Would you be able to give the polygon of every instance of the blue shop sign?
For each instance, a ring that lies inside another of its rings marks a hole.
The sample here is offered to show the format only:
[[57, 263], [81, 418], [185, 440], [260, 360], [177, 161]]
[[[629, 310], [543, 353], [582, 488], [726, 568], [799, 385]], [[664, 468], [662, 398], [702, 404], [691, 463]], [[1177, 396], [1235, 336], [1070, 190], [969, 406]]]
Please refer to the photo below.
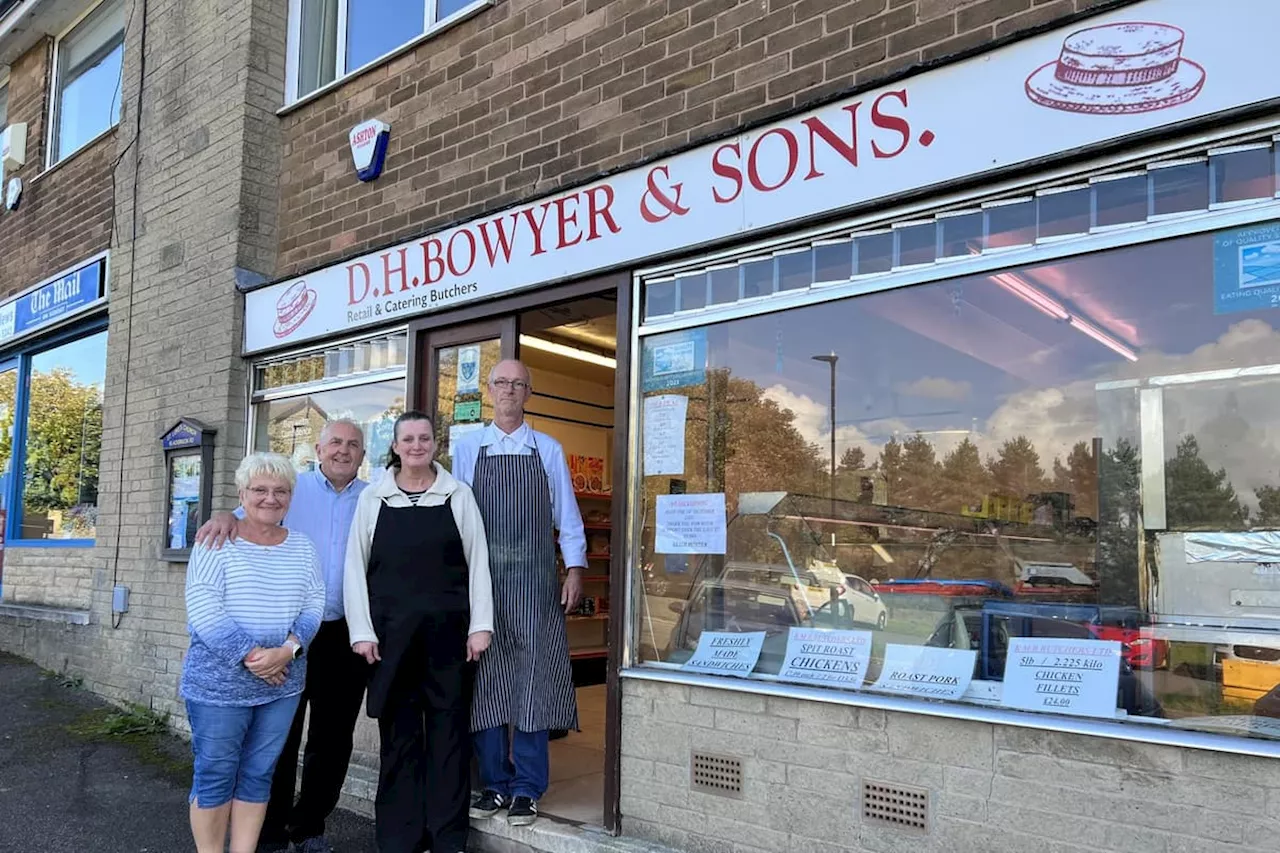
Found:
[[0, 305], [0, 344], [30, 334], [90, 308], [105, 296], [104, 259], [98, 259], [64, 276], [41, 285]]

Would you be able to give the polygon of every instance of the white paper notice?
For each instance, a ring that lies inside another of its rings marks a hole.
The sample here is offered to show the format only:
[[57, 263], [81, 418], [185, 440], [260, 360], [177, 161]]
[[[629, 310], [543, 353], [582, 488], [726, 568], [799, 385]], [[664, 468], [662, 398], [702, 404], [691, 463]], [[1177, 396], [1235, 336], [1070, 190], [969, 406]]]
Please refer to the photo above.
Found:
[[1054, 638], [1010, 638], [1005, 668], [1002, 704], [1008, 707], [1114, 719], [1117, 714], [1117, 692], [1121, 644], [1115, 641]]
[[816, 630], [791, 627], [783, 665], [778, 677], [783, 680], [850, 689], [858, 689], [864, 681], [872, 643], [872, 635], [870, 631]]
[[746, 677], [752, 672], [760, 656], [766, 632], [715, 632], [703, 631], [693, 654], [681, 667], [685, 670]]
[[479, 345], [461, 346], [458, 351], [456, 394], [479, 393], [480, 371], [480, 358], [481, 354]]
[[661, 395], [644, 398], [643, 446], [643, 476], [680, 476], [684, 475], [686, 418], [688, 398], [680, 395]]
[[449, 427], [449, 444], [451, 448], [456, 444], [457, 440], [468, 433], [483, 428], [484, 423], [467, 423], [463, 424], [454, 424]]
[[726, 506], [724, 493], [705, 494], [657, 495], [656, 515], [655, 552], [662, 554], [726, 554]]
[[899, 644], [887, 644], [882, 670], [873, 688], [884, 692], [938, 699], [958, 699], [966, 692], [973, 675], [976, 657], [975, 651]]

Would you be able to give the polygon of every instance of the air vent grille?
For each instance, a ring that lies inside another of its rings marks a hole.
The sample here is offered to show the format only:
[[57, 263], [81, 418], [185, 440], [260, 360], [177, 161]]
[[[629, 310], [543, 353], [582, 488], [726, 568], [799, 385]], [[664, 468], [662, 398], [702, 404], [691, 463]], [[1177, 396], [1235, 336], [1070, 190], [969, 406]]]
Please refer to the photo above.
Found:
[[873, 824], [927, 833], [929, 824], [929, 795], [925, 790], [864, 779], [862, 795], [862, 821]]
[[692, 790], [730, 797], [741, 797], [743, 789], [743, 761], [739, 758], [694, 751], [691, 756], [692, 777], [691, 784]]

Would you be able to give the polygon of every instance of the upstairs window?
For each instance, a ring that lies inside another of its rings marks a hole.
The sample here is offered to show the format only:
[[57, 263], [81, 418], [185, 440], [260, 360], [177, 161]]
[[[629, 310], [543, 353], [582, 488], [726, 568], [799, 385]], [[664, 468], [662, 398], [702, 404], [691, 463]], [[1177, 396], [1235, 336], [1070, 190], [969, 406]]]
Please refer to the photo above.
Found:
[[290, 101], [303, 97], [346, 75], [372, 64], [406, 44], [476, 9], [491, 4], [492, 0], [290, 0], [290, 56], [288, 96]]
[[56, 73], [49, 164], [54, 165], [118, 124], [120, 112], [125, 13], [123, 0], [107, 0], [100, 4], [61, 38], [56, 46]]

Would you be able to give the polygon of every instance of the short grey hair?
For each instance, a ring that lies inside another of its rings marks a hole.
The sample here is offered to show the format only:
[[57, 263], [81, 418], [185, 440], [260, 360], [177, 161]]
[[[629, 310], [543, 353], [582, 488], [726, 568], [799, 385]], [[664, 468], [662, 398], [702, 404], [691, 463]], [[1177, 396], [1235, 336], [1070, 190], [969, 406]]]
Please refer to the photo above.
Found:
[[291, 491], [296, 483], [296, 472], [289, 459], [279, 453], [265, 452], [256, 452], [245, 457], [238, 466], [235, 475], [235, 483], [238, 489], [247, 489], [255, 477], [268, 477], [287, 482]]
[[360, 437], [362, 448], [365, 442], [365, 436], [362, 426], [354, 420], [350, 418], [343, 417], [343, 418], [334, 419], [326, 422], [319, 435], [317, 443], [324, 444], [332, 430], [332, 428], [338, 425], [346, 425], [352, 427]]

